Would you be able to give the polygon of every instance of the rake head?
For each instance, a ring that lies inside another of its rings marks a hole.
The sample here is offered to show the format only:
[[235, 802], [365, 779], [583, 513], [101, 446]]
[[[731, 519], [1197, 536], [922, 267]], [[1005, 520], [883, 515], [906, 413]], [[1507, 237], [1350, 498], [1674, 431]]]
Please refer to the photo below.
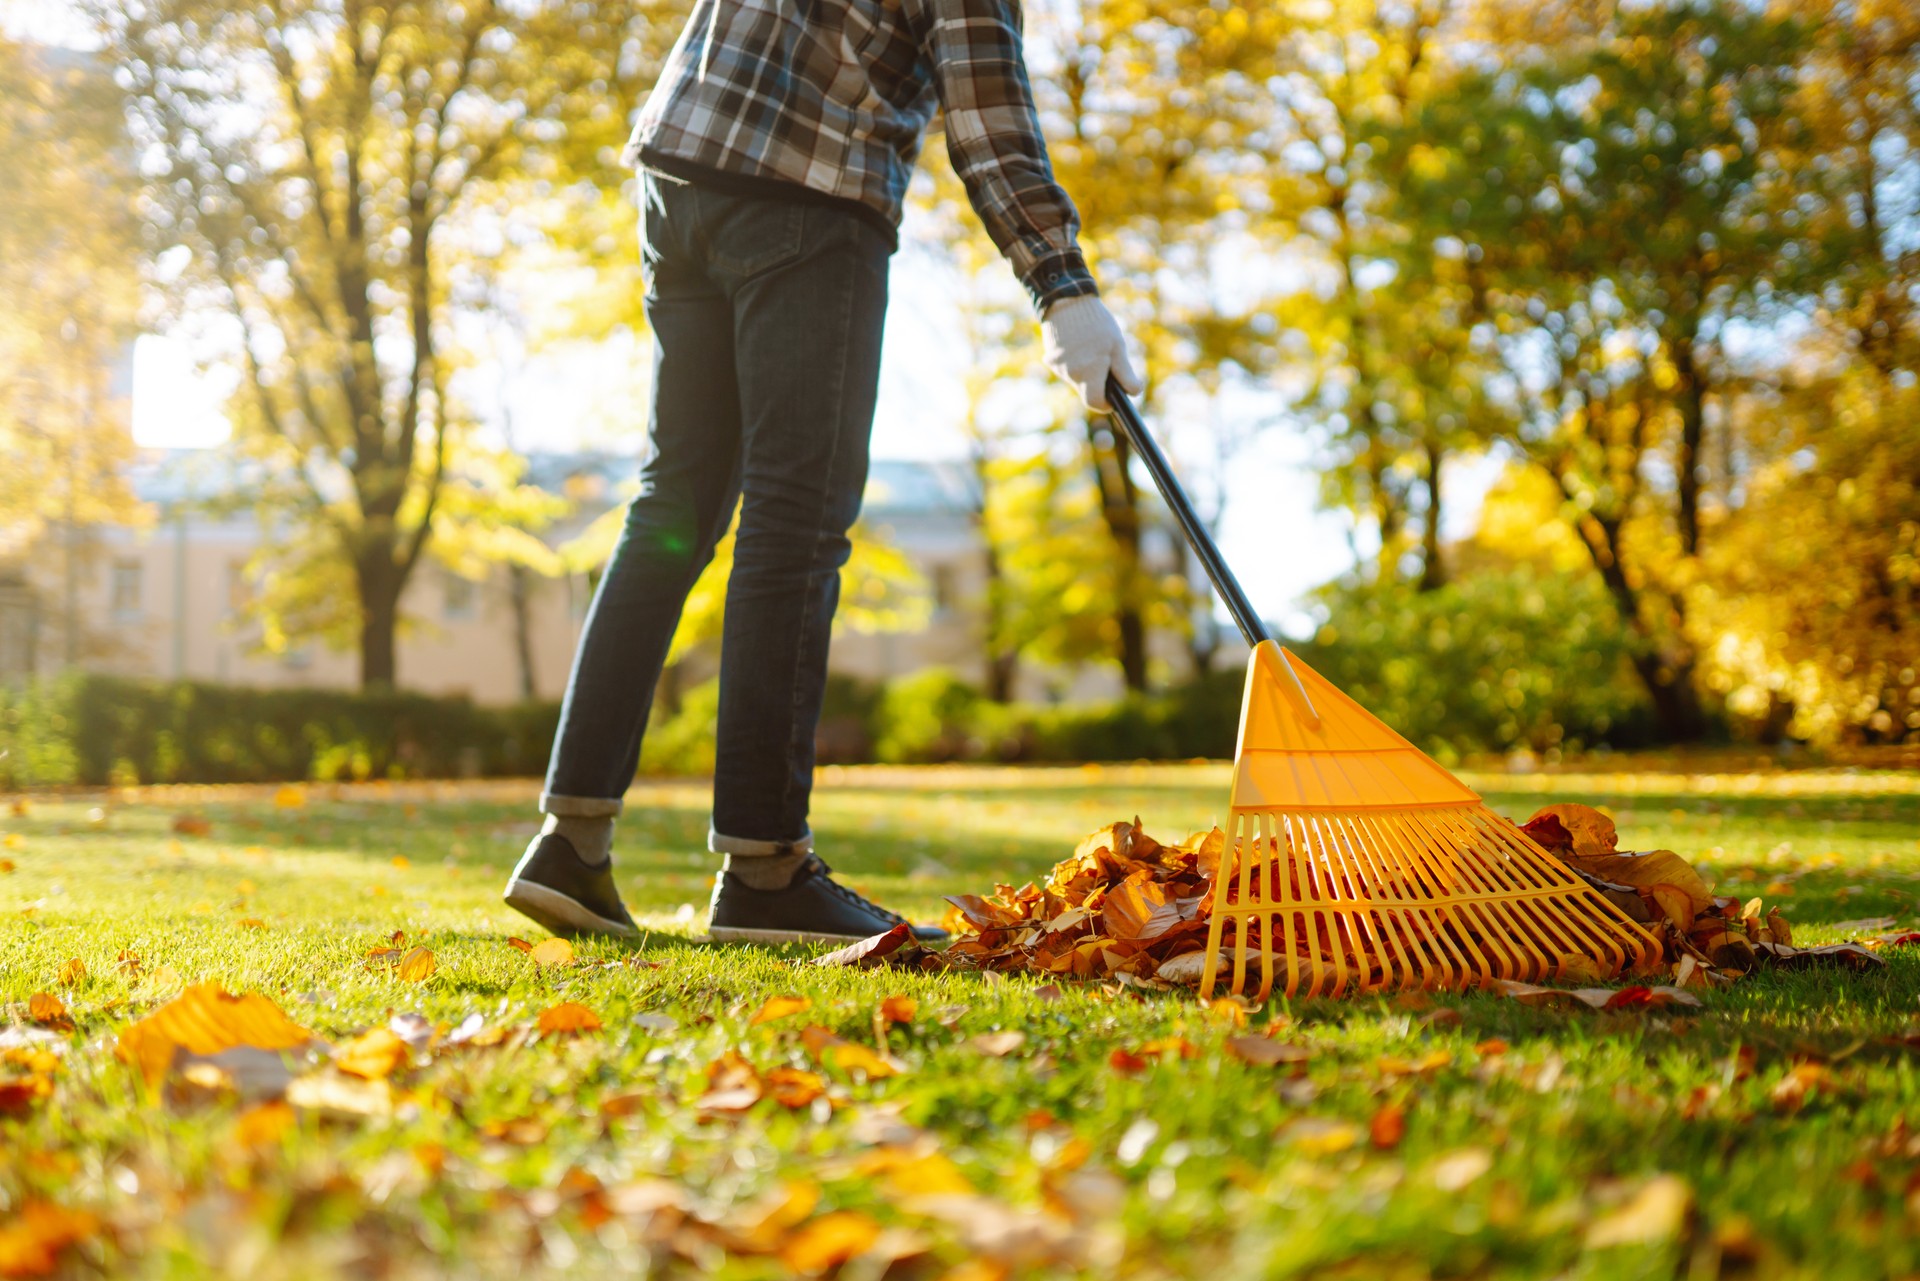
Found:
[[1230, 960], [1229, 990], [1264, 998], [1278, 983], [1287, 996], [1354, 994], [1390, 988], [1460, 988], [1495, 979], [1533, 981], [1554, 976], [1576, 960], [1589, 972], [1597, 962], [1611, 974], [1654, 962], [1661, 953], [1654, 939], [1510, 823], [1487, 809], [1478, 794], [1272, 640], [1263, 640], [1249, 658], [1231, 797], [1231, 817], [1214, 892], [1201, 996], [1210, 997], [1225, 960]]

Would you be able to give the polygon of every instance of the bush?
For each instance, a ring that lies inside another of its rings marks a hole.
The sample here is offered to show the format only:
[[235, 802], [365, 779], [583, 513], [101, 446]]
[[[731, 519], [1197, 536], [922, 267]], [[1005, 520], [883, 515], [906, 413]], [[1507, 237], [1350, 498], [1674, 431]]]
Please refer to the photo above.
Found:
[[365, 693], [322, 690], [267, 690], [77, 674], [17, 689], [0, 689], [0, 787], [186, 782], [210, 783], [417, 777], [523, 776], [542, 772], [557, 720], [556, 704], [483, 709], [465, 700], [402, 693]]
[[1312, 643], [1296, 648], [1307, 662], [1406, 737], [1446, 760], [1481, 751], [1574, 749], [1603, 742], [1616, 746], [1637, 746], [1652, 739], [1650, 708], [1629, 663], [1630, 642], [1602, 585], [1590, 576], [1560, 575], [1517, 566], [1484, 571], [1433, 591], [1419, 592], [1412, 585], [1342, 582], [1321, 590], [1320, 600], [1329, 617]]

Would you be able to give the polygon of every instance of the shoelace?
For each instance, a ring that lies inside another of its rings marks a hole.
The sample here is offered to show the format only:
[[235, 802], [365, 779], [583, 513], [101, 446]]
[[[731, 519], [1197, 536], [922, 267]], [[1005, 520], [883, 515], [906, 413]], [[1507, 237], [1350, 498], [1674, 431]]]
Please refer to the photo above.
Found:
[[832, 868], [816, 855], [810, 859], [810, 866], [815, 875], [821, 879], [829, 890], [849, 903], [873, 913], [892, 925], [905, 924], [905, 918], [866, 899], [848, 887], [832, 879]]

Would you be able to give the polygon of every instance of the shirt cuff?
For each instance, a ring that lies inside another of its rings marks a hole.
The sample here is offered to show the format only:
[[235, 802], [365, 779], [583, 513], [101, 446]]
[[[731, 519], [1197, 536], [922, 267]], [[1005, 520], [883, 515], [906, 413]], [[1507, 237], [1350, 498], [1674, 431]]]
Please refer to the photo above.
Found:
[[1055, 252], [1041, 258], [1023, 275], [1022, 280], [1042, 317], [1053, 303], [1065, 298], [1098, 294], [1098, 289], [1079, 249], [1068, 249]]

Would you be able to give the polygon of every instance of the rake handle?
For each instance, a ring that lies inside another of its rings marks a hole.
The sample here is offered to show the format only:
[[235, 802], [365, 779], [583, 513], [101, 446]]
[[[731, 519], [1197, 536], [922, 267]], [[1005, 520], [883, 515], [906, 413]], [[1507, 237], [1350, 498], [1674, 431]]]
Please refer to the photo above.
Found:
[[1113, 376], [1109, 375], [1105, 389], [1110, 407], [1125, 436], [1146, 467], [1214, 587], [1250, 648], [1270, 639], [1265, 628], [1173, 472], [1167, 458], [1147, 428], [1131, 400]]

